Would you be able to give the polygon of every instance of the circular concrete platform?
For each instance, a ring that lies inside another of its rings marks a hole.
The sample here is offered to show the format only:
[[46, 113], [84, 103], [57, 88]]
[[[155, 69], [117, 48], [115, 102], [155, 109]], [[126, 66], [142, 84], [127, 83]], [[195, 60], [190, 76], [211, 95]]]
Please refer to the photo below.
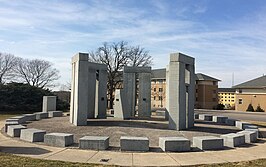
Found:
[[130, 120], [121, 120], [110, 117], [107, 119], [92, 119], [88, 120], [87, 126], [75, 126], [69, 122], [69, 117], [54, 117], [56, 118], [45, 119], [38, 121], [34, 121], [28, 124], [27, 123], [27, 128], [33, 128], [45, 130], [49, 133], [54, 132], [70, 133], [74, 135], [74, 139], [75, 143], [78, 143], [79, 139], [84, 136], [110, 136], [110, 150], [118, 150], [120, 146], [120, 136], [127, 136], [148, 137], [150, 142], [151, 151], [154, 149], [158, 148], [159, 142], [159, 137], [172, 136], [179, 137], [177, 136], [182, 136], [191, 140], [192, 142], [192, 138], [196, 136], [205, 136], [209, 135], [214, 136], [220, 136], [221, 134], [234, 133], [241, 131], [234, 126], [230, 126], [223, 124], [218, 124], [213, 122], [201, 121], [195, 121], [195, 127], [187, 130], [182, 131], [170, 130], [168, 128], [168, 122], [162, 118], [158, 117], [154, 117], [148, 120], [142, 120], [138, 119]]

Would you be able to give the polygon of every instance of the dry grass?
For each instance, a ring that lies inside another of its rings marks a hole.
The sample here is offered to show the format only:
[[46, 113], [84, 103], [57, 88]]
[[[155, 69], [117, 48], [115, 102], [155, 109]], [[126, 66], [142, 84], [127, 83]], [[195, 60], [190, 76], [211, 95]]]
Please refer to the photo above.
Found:
[[102, 165], [89, 164], [83, 163], [79, 163], [67, 162], [50, 160], [46, 160], [31, 158], [18, 156], [10, 154], [4, 153], [0, 153], [0, 167], [85, 167], [100, 166], [104, 166]]

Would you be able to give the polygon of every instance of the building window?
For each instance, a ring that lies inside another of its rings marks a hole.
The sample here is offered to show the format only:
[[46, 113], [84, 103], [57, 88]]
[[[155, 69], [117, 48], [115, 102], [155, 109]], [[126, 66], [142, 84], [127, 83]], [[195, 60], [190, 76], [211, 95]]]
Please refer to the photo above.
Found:
[[154, 96], [154, 100], [156, 100], [156, 96]]
[[159, 96], [159, 100], [163, 100], [162, 96]]
[[238, 101], [239, 104], [243, 104], [243, 99], [239, 99], [239, 103]]
[[231, 101], [234, 102], [234, 100]]
[[163, 88], [159, 88], [159, 92], [163, 92]]
[[154, 92], [156, 92], [156, 88], [154, 88]]

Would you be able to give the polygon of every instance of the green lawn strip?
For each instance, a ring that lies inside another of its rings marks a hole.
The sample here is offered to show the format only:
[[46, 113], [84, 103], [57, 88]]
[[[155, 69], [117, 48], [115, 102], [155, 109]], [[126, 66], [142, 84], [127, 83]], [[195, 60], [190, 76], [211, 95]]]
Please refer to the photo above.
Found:
[[5, 153], [0, 153], [0, 167], [83, 167], [102, 166], [108, 166], [106, 165], [100, 165], [84, 163], [66, 162], [62, 161], [50, 160], [37, 159], [33, 158], [18, 156], [14, 155]]

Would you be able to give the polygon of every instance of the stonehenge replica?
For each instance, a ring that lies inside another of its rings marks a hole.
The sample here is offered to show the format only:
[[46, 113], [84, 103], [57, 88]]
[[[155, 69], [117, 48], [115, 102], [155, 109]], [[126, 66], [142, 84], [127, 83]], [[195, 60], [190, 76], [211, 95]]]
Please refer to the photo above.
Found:
[[[136, 112], [135, 114], [136, 99], [138, 103], [138, 117], [150, 117], [151, 115], [151, 67], [124, 67], [123, 76], [123, 89], [117, 89], [115, 93], [114, 110], [114, 117], [119, 118], [126, 119], [135, 117]], [[136, 89], [137, 76], [138, 74], [138, 101], [137, 98]]]
[[72, 59], [72, 76], [71, 91], [70, 114], [70, 122], [77, 126], [87, 125], [87, 119], [96, 118], [106, 118], [107, 91], [107, 66], [102, 64], [89, 62], [88, 59], [88, 54], [84, 53], [77, 53]]
[[[87, 119], [99, 118], [104, 119], [106, 118], [107, 98], [107, 66], [103, 64], [88, 62], [88, 54], [84, 53], [77, 53], [72, 59], [72, 81], [71, 92], [70, 115], [70, 122], [77, 126], [87, 125]], [[195, 75], [194, 58], [188, 56], [181, 53], [170, 54], [170, 61], [166, 71], [167, 88], [166, 92], [167, 100], [167, 116], [169, 113], [169, 129], [180, 130], [187, 129], [194, 126], [194, 107]], [[134, 118], [136, 115], [140, 118], [151, 118], [151, 67], [131, 67], [125, 66], [123, 70], [123, 88], [115, 90], [114, 111], [114, 117], [124, 119]]]

